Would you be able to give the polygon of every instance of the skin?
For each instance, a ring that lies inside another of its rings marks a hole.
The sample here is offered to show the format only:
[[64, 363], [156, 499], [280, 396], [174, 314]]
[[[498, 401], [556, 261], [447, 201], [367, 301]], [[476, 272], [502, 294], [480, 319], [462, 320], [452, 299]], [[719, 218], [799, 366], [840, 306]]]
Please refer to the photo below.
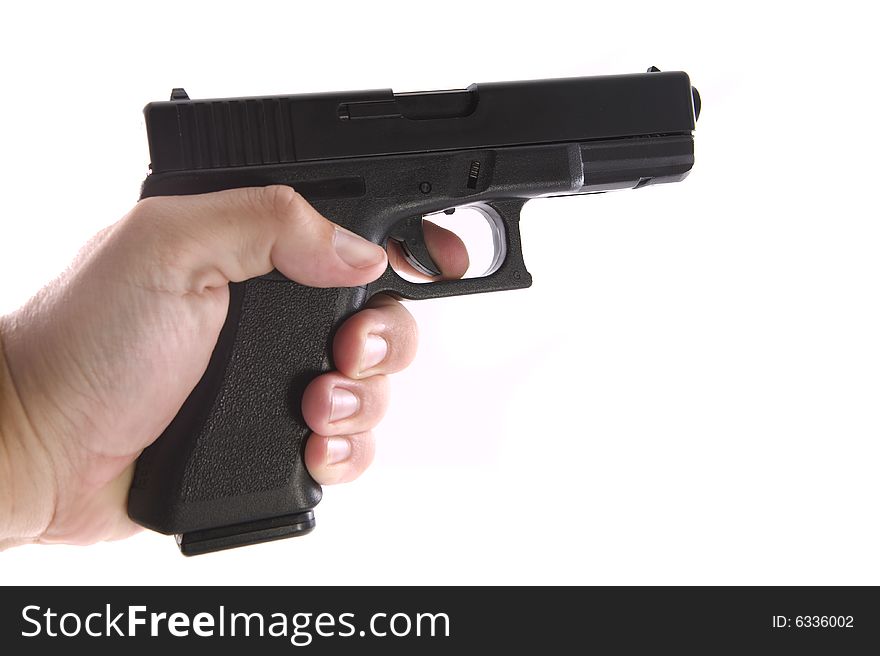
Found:
[[[323, 287], [363, 285], [379, 277], [390, 261], [397, 270], [418, 276], [393, 247], [386, 251], [329, 222], [288, 186], [225, 191], [197, 196], [153, 198], [140, 201], [127, 216], [97, 235], [81, 252], [67, 271], [14, 313], [0, 319], [0, 549], [24, 543], [86, 543], [127, 537], [140, 529], [127, 518], [125, 505], [134, 463], [140, 452], [160, 435], [204, 372], [226, 314], [229, 284], [277, 270], [301, 284]], [[387, 375], [404, 369], [415, 356], [418, 329], [409, 313], [394, 299], [379, 295], [338, 329], [332, 347], [337, 370], [320, 376], [309, 385], [302, 401], [302, 414], [313, 432], [305, 449], [306, 466], [321, 485], [353, 480], [369, 466], [375, 449], [372, 431], [388, 407]], [[461, 277], [469, 264], [464, 246], [454, 234], [425, 222], [425, 238], [432, 256], [447, 278]], [[356, 400], [335, 407], [354, 412], [343, 418], [332, 417], [335, 388], [353, 393]]]

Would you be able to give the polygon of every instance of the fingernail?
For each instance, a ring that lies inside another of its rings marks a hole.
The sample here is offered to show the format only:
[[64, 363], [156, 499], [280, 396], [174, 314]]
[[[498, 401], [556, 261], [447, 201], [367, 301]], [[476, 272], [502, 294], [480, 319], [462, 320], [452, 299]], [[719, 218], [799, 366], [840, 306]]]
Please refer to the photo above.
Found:
[[330, 465], [336, 464], [347, 460], [351, 454], [352, 448], [351, 443], [347, 438], [341, 437], [329, 437], [327, 440], [327, 449], [326, 462]]
[[343, 228], [336, 227], [334, 234], [334, 247], [338, 256], [348, 265], [357, 268], [363, 268], [377, 264], [383, 259], [384, 255], [382, 248]]
[[385, 339], [378, 335], [368, 333], [365, 343], [361, 369], [362, 372], [370, 369], [376, 366], [383, 361], [387, 354], [388, 350], [388, 345]]
[[335, 387], [331, 394], [331, 403], [330, 420], [331, 422], [347, 418], [354, 414], [358, 410], [359, 401], [355, 394], [348, 390], [340, 387]]

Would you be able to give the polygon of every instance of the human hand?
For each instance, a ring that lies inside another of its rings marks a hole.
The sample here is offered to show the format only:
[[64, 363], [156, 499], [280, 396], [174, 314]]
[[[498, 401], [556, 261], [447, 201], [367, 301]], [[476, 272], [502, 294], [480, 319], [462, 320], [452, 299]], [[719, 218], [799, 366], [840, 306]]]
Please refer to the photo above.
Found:
[[[229, 284], [277, 270], [299, 283], [321, 287], [364, 285], [380, 276], [387, 264], [385, 250], [327, 221], [287, 186], [232, 190], [197, 196], [163, 197], [142, 200], [126, 217], [95, 236], [67, 271], [16, 312], [0, 320], [0, 333], [5, 361], [0, 357], [0, 548], [26, 542], [84, 544], [131, 535], [139, 528], [127, 518], [125, 504], [136, 457], [162, 433], [204, 372], [226, 316]], [[402, 305], [387, 296], [377, 296], [339, 328], [332, 346], [337, 370], [318, 377], [305, 390], [301, 412], [313, 432], [305, 447], [305, 462], [313, 478], [323, 485], [356, 479], [373, 459], [374, 443], [371, 431], [388, 407], [387, 375], [407, 367], [416, 353], [416, 325]], [[461, 276], [469, 265], [463, 244], [453, 233], [425, 222], [425, 236], [434, 260], [448, 278]], [[397, 269], [416, 275], [391, 245], [388, 254]]]

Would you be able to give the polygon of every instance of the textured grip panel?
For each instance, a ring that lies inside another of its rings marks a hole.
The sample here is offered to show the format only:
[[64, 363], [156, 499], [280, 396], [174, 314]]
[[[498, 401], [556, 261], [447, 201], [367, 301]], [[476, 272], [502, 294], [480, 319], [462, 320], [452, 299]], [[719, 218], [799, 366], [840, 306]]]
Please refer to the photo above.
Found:
[[[307, 317], [286, 302], [290, 291], [287, 284], [257, 279], [245, 284], [238, 330], [223, 382], [205, 422], [196, 438], [195, 448], [184, 473], [182, 495], [186, 503], [235, 496], [280, 488], [296, 473], [298, 448], [309, 432], [298, 416], [298, 400], [306, 383], [319, 372], [328, 368], [323, 340], [316, 342], [315, 336], [325, 337], [333, 326], [337, 289], [317, 290], [316, 300]], [[286, 463], [294, 468], [278, 466], [274, 463]]]
[[305, 287], [283, 279], [259, 278], [230, 286], [230, 310], [207, 370], [172, 423], [139, 460], [129, 498], [129, 515], [137, 522], [164, 533], [186, 533], [297, 513], [313, 508], [320, 501], [321, 489], [306, 472], [301, 452], [309, 431], [301, 416], [300, 403], [305, 386], [318, 374], [330, 368], [330, 339], [339, 322], [363, 304], [364, 288], [320, 289]]

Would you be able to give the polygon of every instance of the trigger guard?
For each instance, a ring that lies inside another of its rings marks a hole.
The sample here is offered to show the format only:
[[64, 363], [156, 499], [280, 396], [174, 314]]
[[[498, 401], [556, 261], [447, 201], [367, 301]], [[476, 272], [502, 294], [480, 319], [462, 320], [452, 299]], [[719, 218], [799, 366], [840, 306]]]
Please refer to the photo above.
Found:
[[496, 272], [505, 260], [507, 255], [507, 241], [505, 235], [505, 224], [499, 212], [489, 204], [481, 203], [476, 203], [465, 207], [478, 211], [485, 216], [490, 228], [492, 235], [494, 253], [492, 262], [488, 268], [481, 276], [487, 276]]
[[[393, 240], [400, 246], [405, 259], [414, 269], [423, 274], [431, 277], [442, 275], [427, 250], [422, 224], [422, 218], [406, 219], [389, 235], [389, 239]], [[486, 220], [491, 232], [493, 245], [493, 258], [488, 268], [482, 273], [480, 277], [490, 275], [499, 269], [507, 256], [507, 241], [505, 235], [505, 222], [499, 212], [488, 203], [474, 203], [460, 207], [460, 209], [472, 209], [482, 214]]]

